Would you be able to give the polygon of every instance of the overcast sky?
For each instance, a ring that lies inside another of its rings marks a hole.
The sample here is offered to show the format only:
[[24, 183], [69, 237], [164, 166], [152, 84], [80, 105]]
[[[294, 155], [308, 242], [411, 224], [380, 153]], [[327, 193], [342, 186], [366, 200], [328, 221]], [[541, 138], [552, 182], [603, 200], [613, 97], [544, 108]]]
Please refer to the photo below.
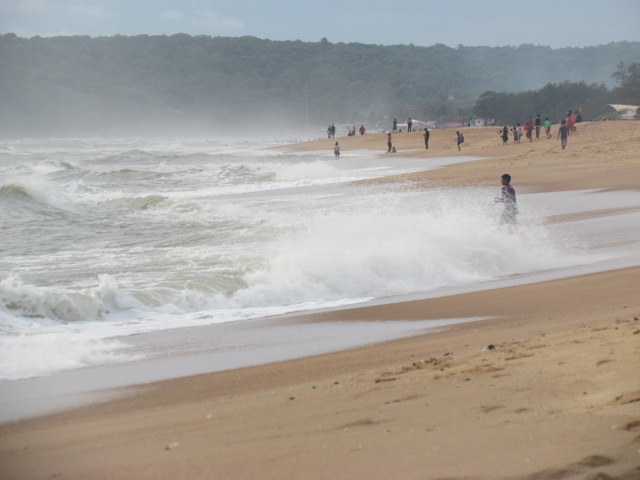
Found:
[[441, 43], [451, 46], [461, 44], [467, 46], [481, 45], [498, 46], [524, 44], [549, 45], [554, 48], [598, 45], [616, 41], [640, 41], [640, 0], [352, 0], [51, 0], [0, 0], [0, 33], [14, 33], [23, 37], [69, 35], [86, 35], [95, 36], [186, 33], [192, 35], [225, 36], [252, 36], [274, 40], [298, 40], [316, 42], [325, 37], [331, 42], [356, 42], [372, 44], [410, 44], [426, 46]]

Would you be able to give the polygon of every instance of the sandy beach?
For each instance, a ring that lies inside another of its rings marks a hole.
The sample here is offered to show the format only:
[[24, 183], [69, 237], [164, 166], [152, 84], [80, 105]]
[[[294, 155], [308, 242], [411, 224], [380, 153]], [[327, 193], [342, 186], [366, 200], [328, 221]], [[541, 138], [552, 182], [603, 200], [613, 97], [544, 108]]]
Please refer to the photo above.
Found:
[[[640, 479], [640, 265], [534, 283], [451, 295], [283, 317], [281, 323], [364, 322], [483, 317], [490, 319], [454, 325], [432, 333], [359, 348], [258, 366], [167, 380], [130, 388], [124, 397], [49, 415], [0, 425], [0, 476], [4, 479], [390, 479], [601, 479]], [[483, 159], [369, 182], [411, 182], [411, 188], [495, 186], [498, 192], [500, 174], [510, 173], [518, 193], [566, 192], [591, 189], [638, 192], [640, 181], [640, 122], [605, 122], [580, 124], [564, 152], [555, 138], [502, 146], [497, 127], [461, 128], [466, 140], [460, 153], [455, 145], [455, 130], [432, 130], [428, 150], [424, 148], [422, 132], [393, 134], [398, 156], [426, 159], [464, 154]], [[386, 151], [386, 134], [366, 135], [295, 144], [294, 149], [329, 152], [337, 139], [345, 156], [352, 150]], [[557, 224], [638, 212], [635, 206], [552, 214], [546, 221]], [[638, 246], [640, 233], [624, 242]]]

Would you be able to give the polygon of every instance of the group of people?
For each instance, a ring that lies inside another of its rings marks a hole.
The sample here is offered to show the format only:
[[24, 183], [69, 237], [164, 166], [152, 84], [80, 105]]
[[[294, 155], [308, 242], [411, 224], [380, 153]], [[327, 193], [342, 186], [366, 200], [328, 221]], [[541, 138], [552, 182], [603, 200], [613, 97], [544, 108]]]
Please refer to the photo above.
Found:
[[[410, 116], [407, 120], [407, 132], [411, 132], [413, 131], [412, 126], [413, 126], [413, 122]], [[393, 134], [398, 132], [398, 122], [396, 118], [395, 119], [394, 117], [392, 126], [392, 130]]]
[[[524, 131], [525, 136], [531, 143], [534, 133], [536, 138], [540, 139], [541, 128], [544, 127], [545, 131], [546, 139], [552, 139], [551, 131], [552, 123], [547, 116], [543, 122], [539, 114], [537, 114], [534, 120], [530, 115], [524, 126], [522, 126], [518, 123], [510, 129], [506, 126], [497, 131], [502, 140], [503, 145], [507, 145], [509, 141], [509, 136], [511, 135], [514, 143], [520, 143]], [[566, 148], [568, 137], [571, 133], [578, 133], [575, 124], [581, 122], [582, 118], [579, 112], [573, 112], [569, 111], [566, 119], [563, 119], [559, 128], [557, 138], [561, 140], [561, 146], [563, 150]]]
[[[341, 151], [340, 147], [339, 142], [335, 142], [333, 149], [335, 159], [339, 159]], [[330, 138], [335, 137], [335, 127], [332, 123], [329, 127], [327, 131]], [[356, 136], [356, 130], [355, 125], [353, 128], [349, 127], [347, 136]], [[359, 129], [360, 136], [366, 134], [366, 128], [362, 124]]]
[[[334, 137], [335, 139], [336, 133], [336, 127], [332, 124], [327, 128], [327, 132], [328, 138]], [[347, 137], [354, 137], [356, 133], [356, 128], [355, 126], [353, 127], [347, 127]], [[364, 126], [365, 125], [360, 125], [360, 135], [364, 135], [365, 134], [367, 130]]]
[[[388, 132], [387, 135], [387, 145], [388, 149], [386, 153], [396, 153], [396, 148], [393, 146], [392, 141], [392, 132]], [[425, 145], [425, 149], [429, 149], [429, 142], [430, 134], [429, 130], [425, 126], [423, 136]], [[396, 125], [396, 121], [394, 118], [394, 128]]]
[[[515, 189], [511, 185], [511, 176], [508, 174], [503, 174], [501, 178], [502, 187], [500, 196], [495, 198], [496, 203], [502, 203], [504, 208], [500, 218], [500, 223], [510, 228], [517, 224], [517, 216], [519, 212], [517, 206]], [[395, 153], [397, 149], [393, 146], [392, 139], [392, 132], [387, 132], [387, 145], [388, 149], [386, 153]], [[459, 151], [461, 145], [464, 141], [464, 136], [460, 131], [456, 131], [456, 136], [455, 141]], [[341, 151], [339, 142], [335, 142], [333, 149], [335, 159], [339, 159]], [[425, 148], [428, 149], [430, 133], [426, 127], [424, 133]], [[564, 134], [568, 135], [568, 128], [565, 121], [563, 120], [559, 135]], [[550, 138], [550, 129], [551, 125], [547, 118], [544, 125], [547, 130], [547, 138]], [[502, 131], [507, 133], [503, 133], [508, 141], [508, 135], [507, 127], [504, 127]], [[365, 133], [362, 130], [365, 127], [361, 126], [361, 135]], [[355, 127], [353, 127], [353, 135], [355, 135]], [[536, 129], [537, 137], [540, 129]], [[566, 140], [563, 144], [563, 149], [566, 144]], [[351, 128], [348, 133], [351, 135]]]

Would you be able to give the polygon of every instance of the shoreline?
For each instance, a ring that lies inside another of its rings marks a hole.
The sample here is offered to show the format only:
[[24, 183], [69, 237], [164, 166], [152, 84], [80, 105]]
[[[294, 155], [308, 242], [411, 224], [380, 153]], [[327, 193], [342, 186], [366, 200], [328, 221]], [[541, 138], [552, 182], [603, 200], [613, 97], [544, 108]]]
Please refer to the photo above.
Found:
[[[157, 382], [136, 390], [134, 395], [49, 416], [2, 425], [2, 448], [6, 478], [45, 478], [60, 472], [81, 478], [181, 478], [195, 466], [233, 478], [252, 478], [257, 470], [262, 478], [279, 478], [304, 470], [303, 478], [395, 478], [388, 457], [402, 459], [402, 471], [409, 474], [429, 467], [429, 478], [457, 475], [461, 478], [529, 478], [530, 473], [551, 480], [560, 468], [580, 474], [602, 471], [610, 475], [632, 475], [638, 463], [637, 437], [640, 432], [640, 375], [632, 359], [640, 352], [640, 305], [636, 302], [640, 284], [640, 266], [540, 283], [381, 306], [364, 307], [288, 318], [287, 322], [376, 321], [401, 319], [483, 312], [496, 318], [463, 324], [438, 332], [356, 349], [264, 365]], [[501, 461], [493, 465], [483, 458], [498, 449]], [[540, 302], [548, 302], [544, 317], [538, 316]], [[221, 454], [211, 457], [211, 447]], [[615, 289], [601, 289], [612, 282]], [[356, 459], [369, 458], [367, 465]]]
[[[375, 306], [383, 306], [537, 283], [632, 267], [640, 264], [640, 253], [633, 249], [633, 240], [618, 240], [607, 246], [597, 246], [596, 250], [613, 250], [608, 256], [601, 253], [583, 263], [501, 277], [480, 282], [443, 286], [430, 290], [354, 302], [251, 319], [206, 325], [193, 325], [113, 337], [109, 340], [128, 345], [121, 352], [131, 357], [117, 362], [57, 371], [44, 376], [3, 381], [0, 393], [0, 424], [46, 415], [128, 395], [141, 385], [181, 377], [254, 366], [361, 347], [419, 334], [424, 330], [436, 330], [450, 323], [483, 321], [485, 317], [456, 318], [427, 315], [405, 322], [395, 320], [392, 324], [382, 325], [383, 321], [376, 322], [375, 329], [346, 322], [315, 328], [315, 322], [288, 322], [289, 318], [312, 318], [316, 315]], [[571, 222], [573, 231], [587, 237], [593, 236], [590, 219], [637, 213], [640, 207], [614, 207], [622, 202], [640, 200], [634, 197], [606, 194], [609, 200], [600, 199], [595, 206], [609, 205], [613, 208], [594, 211], [582, 202], [590, 198], [590, 194], [561, 192], [565, 197], [564, 213], [557, 214], [543, 222], [550, 225]], [[542, 222], [536, 216], [525, 221]], [[626, 222], [640, 221], [639, 216]], [[579, 230], [577, 224], [586, 224]], [[575, 210], [578, 203], [582, 210]]]
[[[276, 321], [286, 325], [404, 321], [437, 318], [492, 317], [483, 321], [454, 325], [440, 331], [347, 350], [262, 365], [160, 381], [126, 391], [128, 396], [47, 416], [1, 424], [0, 449], [5, 478], [199, 478], [214, 471], [221, 478], [427, 478], [530, 479], [583, 478], [600, 473], [624, 480], [636, 478], [640, 464], [640, 371], [633, 359], [640, 355], [640, 265], [431, 298], [411, 299], [282, 317]], [[638, 191], [640, 135], [634, 124], [585, 124], [564, 153], [557, 142], [539, 140], [530, 145], [496, 146], [493, 130], [462, 129], [466, 139], [462, 154], [486, 159], [366, 182], [411, 181], [416, 188], [495, 185], [497, 176], [507, 169], [523, 192], [557, 192], [589, 189]], [[638, 212], [605, 209], [558, 215], [551, 220], [560, 224], [595, 218], [612, 219]], [[459, 154], [445, 131], [433, 131], [428, 155]], [[387, 136], [340, 139], [342, 150], [367, 148]], [[402, 149], [420, 144], [421, 133], [401, 136]], [[624, 233], [620, 238], [631, 246], [638, 243], [638, 233]], [[318, 150], [331, 139], [291, 147]], [[614, 237], [604, 228], [603, 239]]]

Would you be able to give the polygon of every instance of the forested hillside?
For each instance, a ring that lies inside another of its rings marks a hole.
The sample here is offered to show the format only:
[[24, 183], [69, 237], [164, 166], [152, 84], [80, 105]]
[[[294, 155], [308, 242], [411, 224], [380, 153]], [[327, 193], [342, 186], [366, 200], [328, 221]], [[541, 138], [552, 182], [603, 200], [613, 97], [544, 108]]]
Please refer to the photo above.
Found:
[[298, 126], [348, 122], [370, 122], [375, 118], [399, 117], [434, 118], [453, 117], [463, 109], [470, 109], [483, 92], [517, 92], [541, 88], [549, 83], [584, 82], [616, 86], [612, 74], [620, 62], [640, 62], [640, 42], [622, 42], [586, 48], [552, 49], [548, 47], [528, 45], [516, 47], [449, 47], [440, 44], [428, 47], [405, 45], [390, 46], [321, 42], [272, 41], [249, 37], [236, 38], [178, 35], [167, 36], [61, 37], [24, 39], [9, 33], [0, 37], [0, 128], [7, 134], [52, 133], [122, 133], [172, 127], [188, 129], [198, 125], [208, 128], [242, 127], [264, 129], [271, 125]]

